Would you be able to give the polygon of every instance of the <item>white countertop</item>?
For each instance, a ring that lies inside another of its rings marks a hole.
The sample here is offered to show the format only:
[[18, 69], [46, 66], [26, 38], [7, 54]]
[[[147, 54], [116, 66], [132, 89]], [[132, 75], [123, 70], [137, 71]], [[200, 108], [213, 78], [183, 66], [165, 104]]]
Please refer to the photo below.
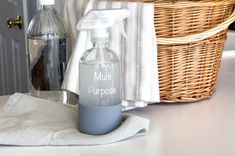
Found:
[[[233, 51], [224, 53], [224, 56], [216, 92], [211, 99], [193, 103], [183, 104], [160, 104], [149, 106], [145, 108], [128, 111], [133, 114], [148, 118], [151, 120], [149, 134], [146, 136], [133, 138], [109, 145], [95, 146], [71, 146], [49, 147], [14, 147], [4, 146], [0, 147], [0, 156], [5, 155], [10, 156], [14, 155], [21, 156], [32, 156], [53, 155], [60, 156], [64, 155], [73, 156], [131, 156], [131, 155], [138, 156], [231, 156], [235, 155], [235, 51]], [[0, 97], [0, 105], [3, 105], [7, 98], [8, 97]]]

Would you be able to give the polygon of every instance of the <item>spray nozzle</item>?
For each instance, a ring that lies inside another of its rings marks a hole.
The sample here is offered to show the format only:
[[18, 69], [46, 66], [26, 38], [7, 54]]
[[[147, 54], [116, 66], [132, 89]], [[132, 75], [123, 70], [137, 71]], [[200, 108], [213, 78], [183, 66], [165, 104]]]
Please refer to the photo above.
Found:
[[101, 10], [92, 10], [90, 11], [83, 17], [81, 19], [78, 23], [77, 28], [79, 31], [91, 31], [92, 33], [92, 39], [94, 40], [103, 38], [107, 39], [109, 35], [107, 29], [113, 26], [114, 25], [116, 25], [121, 34], [125, 37], [127, 37], [126, 33], [125, 33], [123, 21], [126, 18], [130, 15], [130, 11], [127, 9], [107, 9], [109, 10], [103, 9], [99, 9]]

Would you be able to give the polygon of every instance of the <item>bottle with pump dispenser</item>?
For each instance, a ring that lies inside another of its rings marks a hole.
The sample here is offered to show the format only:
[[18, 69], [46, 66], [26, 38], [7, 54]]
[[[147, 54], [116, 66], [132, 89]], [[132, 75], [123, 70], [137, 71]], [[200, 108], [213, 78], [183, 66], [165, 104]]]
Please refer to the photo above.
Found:
[[30, 80], [30, 91], [31, 95], [52, 100], [59, 102], [68, 103], [77, 103], [75, 95], [66, 91], [61, 91], [61, 86], [67, 66], [70, 55], [69, 40], [68, 33], [64, 24], [62, 20], [54, 7], [54, 0], [39, 0], [41, 7], [36, 14], [30, 23], [27, 33], [28, 45], [28, 60]]
[[118, 56], [111, 50], [107, 49], [107, 44], [109, 41], [109, 34], [107, 30], [109, 28], [116, 24], [121, 26], [120, 31], [124, 32], [124, 26], [119, 24], [123, 23], [123, 20], [129, 16], [129, 10], [125, 9], [112, 9], [108, 10], [92, 10], [87, 13], [78, 23], [77, 27], [79, 31], [91, 31], [91, 41], [93, 44], [93, 48], [89, 50], [84, 53], [80, 60], [79, 67], [79, 95], [78, 128], [81, 132], [93, 135], [100, 135], [108, 133], [117, 128], [121, 123], [121, 118], [122, 110], [121, 99], [120, 76], [120, 62]]

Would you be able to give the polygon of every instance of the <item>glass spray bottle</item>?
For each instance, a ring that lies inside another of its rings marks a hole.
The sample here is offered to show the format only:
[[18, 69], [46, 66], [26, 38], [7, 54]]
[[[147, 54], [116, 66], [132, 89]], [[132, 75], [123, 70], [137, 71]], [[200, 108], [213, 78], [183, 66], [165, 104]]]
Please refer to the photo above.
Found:
[[111, 50], [107, 49], [107, 44], [109, 41], [109, 34], [107, 29], [118, 22], [122, 23], [125, 18], [129, 16], [129, 11], [126, 9], [115, 9], [113, 10], [93, 10], [83, 17], [78, 24], [78, 30], [82, 31], [91, 31], [91, 41], [93, 44], [93, 48], [89, 50], [84, 53], [80, 60], [79, 67], [79, 110], [78, 127], [81, 132], [96, 135], [104, 134], [109, 132], [113, 130], [119, 126], [121, 121], [121, 116], [122, 108], [121, 104], [120, 73], [120, 62], [118, 56]]

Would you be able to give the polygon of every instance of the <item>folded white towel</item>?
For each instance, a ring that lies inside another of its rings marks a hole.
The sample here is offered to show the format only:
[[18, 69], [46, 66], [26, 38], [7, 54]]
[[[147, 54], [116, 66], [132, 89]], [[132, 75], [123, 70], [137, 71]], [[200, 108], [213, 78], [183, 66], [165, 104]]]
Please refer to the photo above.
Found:
[[[99, 9], [122, 8], [128, 8], [132, 14], [125, 23], [125, 27], [128, 37], [125, 41], [116, 29], [110, 29], [110, 42], [109, 47], [117, 53], [121, 59], [123, 82], [122, 80], [123, 106], [129, 105], [139, 107], [143, 107], [147, 105], [147, 103], [154, 103], [160, 101], [158, 78], [157, 51], [155, 30], [154, 25], [154, 3], [130, 2], [103, 1], [95, 0], [81, 1], [67, 0], [65, 6], [64, 17], [70, 26], [71, 31], [73, 34], [78, 30], [75, 30], [75, 23], [79, 20], [70, 19], [74, 13], [81, 17], [83, 13], [74, 12], [71, 9], [71, 5], [75, 6], [79, 3], [83, 7], [84, 14], [91, 9]], [[64, 82], [62, 87], [75, 93], [79, 93], [79, 77], [78, 72], [79, 60], [82, 55], [87, 49], [91, 48], [90, 35], [86, 32], [80, 32], [72, 55]], [[84, 9], [85, 5], [87, 9]]]
[[112, 143], [126, 139], [135, 136], [144, 135], [148, 132], [149, 120], [139, 117], [131, 115], [124, 115], [122, 125], [114, 131], [110, 133], [105, 135], [95, 136], [88, 135], [80, 133], [77, 129], [77, 111], [75, 107], [49, 101], [21, 94], [13, 94], [10, 98], [6, 104], [0, 109], [0, 145], [20, 145], [24, 146], [53, 145], [90, 145], [107, 144]]

